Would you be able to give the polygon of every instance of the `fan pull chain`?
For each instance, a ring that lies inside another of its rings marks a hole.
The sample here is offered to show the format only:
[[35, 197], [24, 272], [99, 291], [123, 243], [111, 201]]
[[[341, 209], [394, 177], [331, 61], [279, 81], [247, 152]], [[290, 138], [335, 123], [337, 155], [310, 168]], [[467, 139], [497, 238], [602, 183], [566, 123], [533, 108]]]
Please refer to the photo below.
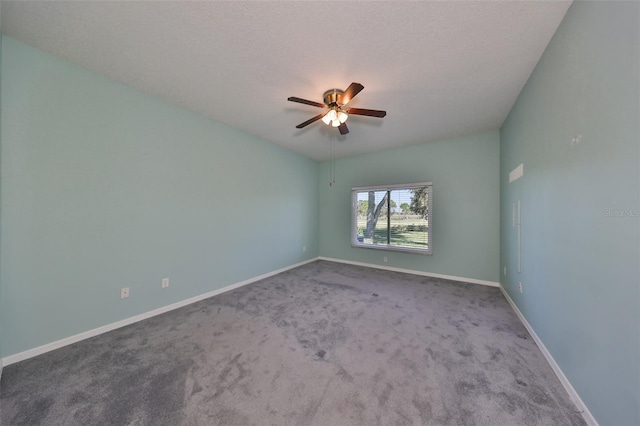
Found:
[[331, 186], [336, 183], [335, 176], [335, 137], [331, 136], [330, 149], [330, 177], [329, 186]]
[[329, 172], [329, 186], [331, 187], [333, 183], [332, 181], [333, 177], [333, 138], [331, 138], [330, 143], [329, 149], [330, 153], [329, 164], [330, 167]]

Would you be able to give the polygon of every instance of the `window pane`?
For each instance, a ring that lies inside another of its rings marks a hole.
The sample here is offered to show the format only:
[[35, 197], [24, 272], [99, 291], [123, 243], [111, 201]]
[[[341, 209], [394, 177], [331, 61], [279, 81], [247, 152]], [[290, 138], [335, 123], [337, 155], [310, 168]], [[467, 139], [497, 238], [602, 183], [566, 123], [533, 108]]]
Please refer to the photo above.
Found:
[[432, 186], [431, 181], [411, 184], [396, 184], [385, 187], [360, 187], [352, 188], [352, 230], [351, 239], [353, 247], [358, 247], [425, 254], [432, 254]]
[[387, 224], [387, 191], [363, 191], [357, 193], [357, 240], [361, 243], [376, 245], [381, 244], [388, 245]]
[[392, 190], [390, 193], [391, 203], [391, 212], [390, 245], [394, 246], [411, 248], [428, 249], [428, 239], [429, 232], [428, 225], [428, 213], [429, 199], [428, 187], [419, 187], [421, 188], [403, 189]]

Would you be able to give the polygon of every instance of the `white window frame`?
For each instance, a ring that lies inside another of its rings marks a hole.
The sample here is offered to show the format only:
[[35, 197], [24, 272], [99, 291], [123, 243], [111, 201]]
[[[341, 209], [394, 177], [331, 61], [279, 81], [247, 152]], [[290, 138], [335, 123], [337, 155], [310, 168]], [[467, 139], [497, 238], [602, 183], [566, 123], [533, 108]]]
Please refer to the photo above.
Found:
[[[425, 255], [433, 255], [433, 187], [432, 182], [418, 182], [416, 183], [353, 187], [351, 189], [352, 204], [351, 213], [352, 217], [351, 236], [351, 247], [379, 250], [393, 251], [413, 253]], [[410, 189], [428, 186], [427, 216], [428, 230], [428, 245], [427, 249], [397, 246], [386, 244], [368, 244], [358, 241], [357, 217], [358, 215], [358, 203], [357, 196], [358, 192], [379, 191], [389, 191], [401, 189]]]

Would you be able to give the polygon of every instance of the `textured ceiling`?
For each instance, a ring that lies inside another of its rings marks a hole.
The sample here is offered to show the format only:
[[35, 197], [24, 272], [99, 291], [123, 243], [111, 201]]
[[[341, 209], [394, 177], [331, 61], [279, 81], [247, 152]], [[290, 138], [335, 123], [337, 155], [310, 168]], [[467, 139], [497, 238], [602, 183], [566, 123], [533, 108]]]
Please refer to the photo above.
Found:
[[[331, 138], [335, 139], [339, 157], [499, 129], [571, 2], [565, 1], [293, 2], [85, 1], [2, 1], [1, 27], [2, 33], [130, 86], [318, 160], [328, 159]], [[287, 97], [295, 96], [321, 102], [324, 90], [347, 87], [353, 80], [366, 87], [349, 105], [355, 107], [387, 110], [387, 118], [349, 117], [350, 134], [343, 136], [319, 121], [299, 131], [295, 126], [320, 112], [319, 108], [286, 102]]]

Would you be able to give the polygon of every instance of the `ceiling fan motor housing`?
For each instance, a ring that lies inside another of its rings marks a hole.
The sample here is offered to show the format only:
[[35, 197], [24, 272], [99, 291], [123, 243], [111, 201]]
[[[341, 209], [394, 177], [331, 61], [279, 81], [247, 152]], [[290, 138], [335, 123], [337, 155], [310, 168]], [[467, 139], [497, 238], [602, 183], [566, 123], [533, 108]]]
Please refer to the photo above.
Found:
[[339, 89], [330, 89], [324, 93], [323, 98], [324, 102], [328, 107], [339, 106], [341, 105], [341, 101], [344, 91]]

